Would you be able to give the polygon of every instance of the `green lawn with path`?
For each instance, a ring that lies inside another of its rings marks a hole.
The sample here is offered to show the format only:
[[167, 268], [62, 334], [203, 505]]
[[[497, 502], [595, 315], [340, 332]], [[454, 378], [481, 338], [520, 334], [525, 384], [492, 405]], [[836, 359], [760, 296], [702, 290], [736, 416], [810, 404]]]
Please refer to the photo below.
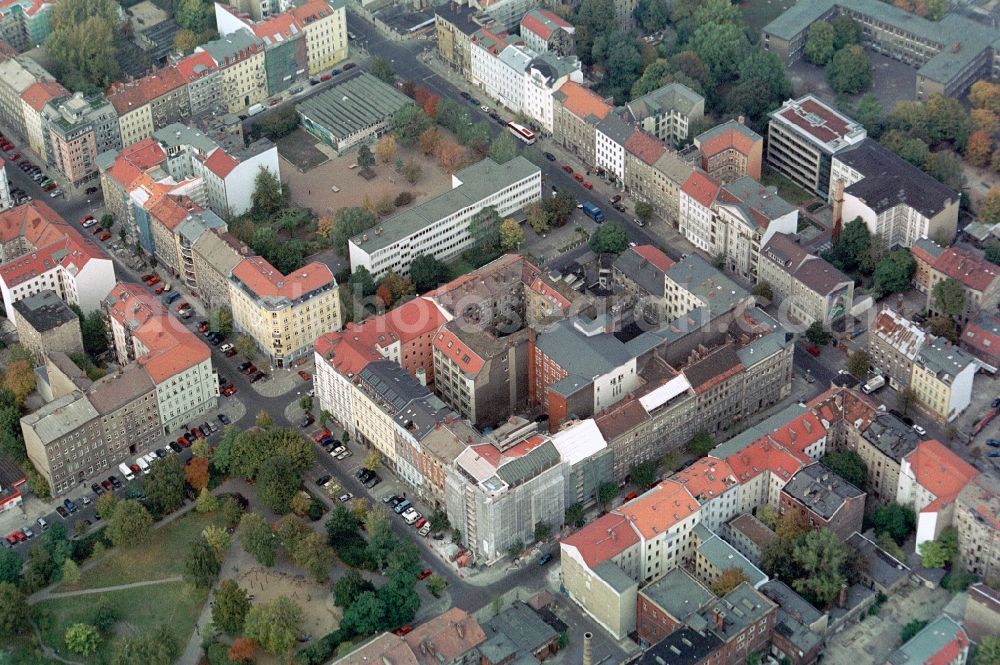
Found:
[[112, 550], [94, 566], [82, 573], [80, 580], [74, 583], [64, 583], [55, 589], [56, 593], [83, 589], [108, 587], [142, 581], [163, 579], [183, 574], [184, 560], [190, 544], [209, 525], [222, 526], [223, 520], [220, 514], [199, 514], [190, 510], [186, 515], [152, 531], [150, 541], [143, 545], [133, 548]]
[[[64, 657], [89, 663], [107, 663], [114, 651], [114, 644], [118, 639], [144, 632], [161, 623], [167, 625], [182, 649], [190, 637], [195, 623], [208, 597], [208, 589], [199, 589], [185, 582], [169, 582], [161, 584], [117, 591], [46, 600], [35, 605], [43, 641]], [[68, 652], [64, 643], [65, 630], [74, 623], [88, 623], [92, 621], [94, 604], [103, 594], [116, 609], [119, 620], [113, 629], [114, 635], [103, 639], [97, 653], [87, 659]]]

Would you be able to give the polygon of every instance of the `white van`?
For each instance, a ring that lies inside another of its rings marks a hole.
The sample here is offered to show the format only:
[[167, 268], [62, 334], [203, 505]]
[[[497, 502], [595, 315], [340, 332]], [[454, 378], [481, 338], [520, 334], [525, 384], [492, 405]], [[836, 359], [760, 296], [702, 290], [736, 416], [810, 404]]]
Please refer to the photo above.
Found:
[[144, 458], [148, 465], [152, 466], [154, 462], [155, 462], [159, 459], [155, 452], [151, 452], [144, 456]]
[[247, 116], [254, 116], [258, 114], [263, 112], [266, 108], [264, 104], [258, 103], [251, 106], [247, 109]]
[[134, 474], [128, 464], [122, 461], [119, 466], [119, 471], [126, 479], [130, 481], [134, 479]]
[[149, 474], [149, 465], [146, 460], [145, 456], [141, 456], [136, 459], [136, 463], [141, 469], [143, 474]]

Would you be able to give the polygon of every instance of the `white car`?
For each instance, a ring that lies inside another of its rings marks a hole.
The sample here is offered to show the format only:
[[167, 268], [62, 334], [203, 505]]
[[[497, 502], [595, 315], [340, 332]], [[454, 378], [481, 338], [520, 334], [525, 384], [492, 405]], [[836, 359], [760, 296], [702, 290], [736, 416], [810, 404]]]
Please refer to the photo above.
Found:
[[338, 499], [340, 502], [345, 503], [349, 501], [353, 498], [353, 494], [349, 492], [345, 492], [347, 493], [342, 494]]
[[430, 522], [424, 524], [418, 532], [419, 535], [423, 537], [427, 537], [431, 531]]
[[922, 426], [918, 424], [914, 424], [912, 427], [913, 430], [921, 436], [926, 436], [927, 432]]
[[85, 228], [89, 228], [97, 224], [97, 221], [94, 219], [90, 219], [84, 222], [83, 221], [82, 227]]
[[224, 353], [234, 348], [232, 343], [227, 343], [223, 344], [219, 347], [220, 352]]

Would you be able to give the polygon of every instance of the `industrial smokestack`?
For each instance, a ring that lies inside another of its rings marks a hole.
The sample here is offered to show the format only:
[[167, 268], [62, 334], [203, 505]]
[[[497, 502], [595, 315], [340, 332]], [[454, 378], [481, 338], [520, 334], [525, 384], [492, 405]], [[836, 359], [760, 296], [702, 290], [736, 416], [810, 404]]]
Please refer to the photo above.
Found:
[[592, 638], [593, 636], [591, 632], [584, 632], [583, 657], [583, 665], [592, 665]]
[[842, 209], [843, 205], [845, 184], [842, 179], [837, 179], [834, 187], [832, 216], [833, 222], [832, 239], [835, 243], [839, 238], [842, 228]]

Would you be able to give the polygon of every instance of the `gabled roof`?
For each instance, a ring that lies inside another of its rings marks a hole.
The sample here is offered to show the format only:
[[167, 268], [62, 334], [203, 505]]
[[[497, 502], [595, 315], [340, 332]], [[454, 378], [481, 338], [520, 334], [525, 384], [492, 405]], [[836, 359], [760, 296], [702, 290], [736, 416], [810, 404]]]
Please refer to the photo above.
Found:
[[435, 335], [433, 345], [440, 353], [455, 363], [469, 376], [476, 376], [482, 370], [486, 361], [465, 343], [453, 332], [446, 327], [442, 327]]
[[814, 257], [799, 265], [793, 274], [795, 279], [815, 293], [825, 297], [845, 284], [853, 281], [851, 278], [821, 257]]
[[729, 149], [733, 149], [743, 154], [749, 153], [755, 144], [763, 141], [762, 137], [742, 123], [735, 120], [729, 120], [695, 137], [694, 143], [703, 155], [712, 156]]
[[890, 308], [885, 308], [878, 313], [871, 327], [871, 333], [901, 354], [912, 361], [923, 346], [926, 340], [926, 334], [916, 325]]
[[220, 148], [216, 148], [204, 163], [207, 169], [219, 177], [225, 179], [240, 163]]
[[988, 312], [980, 312], [976, 317], [967, 323], [961, 337], [961, 343], [979, 354], [995, 358], [1000, 352], [1000, 318]]
[[37, 112], [41, 112], [45, 105], [55, 98], [69, 95], [70, 93], [60, 84], [56, 81], [43, 80], [28, 87], [21, 95], [21, 99]]
[[544, 40], [548, 40], [554, 31], [562, 29], [572, 32], [574, 30], [573, 26], [549, 10], [543, 9], [532, 9], [524, 15], [521, 21], [521, 29], [530, 31], [536, 34]]
[[721, 186], [705, 173], [695, 170], [684, 183], [682, 187], [682, 191], [695, 200], [705, 208], [710, 208], [716, 199]]
[[936, 510], [952, 502], [967, 483], [980, 473], [939, 441], [931, 439], [918, 444], [914, 450], [903, 458], [909, 463], [914, 477], [918, 484], [934, 496], [937, 499], [927, 506], [916, 506], [917, 511]]
[[721, 495], [730, 488], [738, 484], [732, 469], [727, 462], [713, 457], [710, 455], [697, 460], [687, 468], [673, 475], [671, 479], [685, 486], [689, 493], [702, 503], [707, 502]]
[[734, 181], [723, 185], [718, 191], [718, 202], [735, 205], [741, 208], [753, 223], [761, 229], [767, 229], [770, 222], [791, 213], [796, 212], [796, 208], [779, 196], [775, 187], [766, 187], [749, 176], [744, 176]]
[[175, 66], [169, 66], [132, 82], [116, 84], [109, 89], [107, 98], [120, 116], [135, 110], [156, 99], [186, 85], [186, 79]]
[[965, 286], [975, 291], [984, 292], [989, 288], [1000, 274], [1000, 268], [983, 257], [964, 248], [958, 247], [948, 247], [933, 261], [933, 268], [939, 272], [960, 282]]
[[943, 615], [933, 620], [912, 638], [890, 654], [887, 662], [891, 665], [947, 665], [960, 661], [961, 654], [967, 653], [970, 645], [969, 638], [963, 627], [950, 617]]
[[562, 85], [554, 95], [561, 103], [564, 108], [580, 118], [595, 124], [606, 117], [611, 112], [612, 107], [602, 99], [599, 95], [577, 83], [572, 81], [568, 81]]
[[261, 256], [246, 257], [233, 269], [233, 277], [239, 280], [253, 296], [259, 299], [271, 299], [295, 301], [321, 288], [336, 284], [336, 280], [327, 265], [316, 262], [310, 263], [286, 275], [282, 274]]
[[652, 165], [656, 163], [659, 159], [667, 150], [666, 145], [658, 139], [642, 131], [637, 129], [628, 137], [623, 146], [625, 150], [647, 164]]
[[185, 57], [177, 63], [177, 68], [181, 75], [189, 82], [193, 82], [218, 69], [217, 63], [208, 52], [200, 51]]
[[612, 559], [640, 542], [639, 534], [633, 529], [629, 519], [615, 512], [609, 512], [562, 540], [562, 545], [576, 548], [587, 565], [592, 569], [604, 562]]
[[441, 661], [449, 663], [460, 661], [463, 657], [485, 641], [486, 636], [478, 621], [466, 611], [459, 608], [452, 608], [447, 611], [415, 627], [413, 631], [404, 636], [404, 640], [416, 657], [420, 665], [439, 665]]
[[683, 484], [667, 478], [639, 497], [619, 507], [616, 511], [628, 519], [645, 539], [653, 539], [699, 511], [699, 504]]

